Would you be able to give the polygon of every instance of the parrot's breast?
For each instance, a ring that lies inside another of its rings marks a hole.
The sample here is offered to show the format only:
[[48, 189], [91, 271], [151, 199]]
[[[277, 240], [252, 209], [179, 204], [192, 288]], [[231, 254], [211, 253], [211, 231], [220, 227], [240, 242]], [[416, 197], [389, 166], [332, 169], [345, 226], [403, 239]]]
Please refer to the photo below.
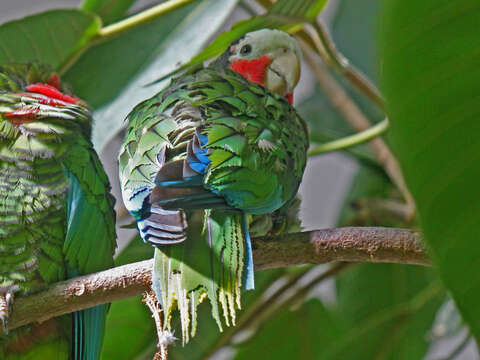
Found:
[[44, 159], [37, 157], [22, 160], [13, 153], [7, 156], [12, 150], [2, 148], [0, 163], [0, 286], [9, 288], [13, 286], [27, 292], [37, 288], [43, 284], [58, 281], [65, 278], [65, 267], [63, 261], [62, 249], [66, 223], [66, 213], [65, 200], [69, 185], [68, 179], [64, 173], [61, 163], [55, 158]]

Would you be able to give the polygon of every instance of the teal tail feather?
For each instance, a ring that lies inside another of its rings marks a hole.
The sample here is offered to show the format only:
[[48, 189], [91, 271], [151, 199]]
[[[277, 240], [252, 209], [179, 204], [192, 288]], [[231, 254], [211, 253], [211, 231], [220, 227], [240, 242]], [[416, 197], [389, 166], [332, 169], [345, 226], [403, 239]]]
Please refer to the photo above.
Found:
[[247, 216], [243, 213], [242, 226], [242, 231], [244, 235], [245, 243], [245, 263], [244, 278], [244, 282], [245, 290], [252, 290], [255, 288], [254, 281], [254, 271], [253, 254], [251, 240], [248, 228]]
[[108, 305], [99, 305], [99, 306], [73, 313], [72, 318], [73, 324], [72, 329], [73, 333], [72, 356], [72, 360], [96, 360], [100, 359], [101, 352], [105, 329], [105, 322], [108, 309]]

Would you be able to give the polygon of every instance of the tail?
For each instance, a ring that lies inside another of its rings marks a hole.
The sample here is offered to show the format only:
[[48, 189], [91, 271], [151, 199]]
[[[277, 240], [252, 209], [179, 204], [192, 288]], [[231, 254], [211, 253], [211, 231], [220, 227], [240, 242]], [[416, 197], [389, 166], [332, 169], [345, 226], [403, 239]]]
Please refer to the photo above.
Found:
[[72, 314], [72, 360], [96, 360], [100, 359], [101, 352], [105, 329], [105, 324], [108, 307], [108, 305], [100, 305], [92, 308], [76, 312]]
[[[157, 247], [155, 251], [152, 286], [162, 306], [164, 319], [163, 325], [165, 330], [171, 331], [171, 316], [175, 306], [179, 309], [181, 321], [183, 343], [189, 342], [190, 336], [195, 336], [197, 320], [197, 305], [207, 296], [210, 300], [212, 314], [222, 332], [223, 322], [227, 325], [235, 324], [236, 310], [241, 308], [240, 295], [243, 277], [247, 289], [253, 288], [253, 264], [251, 254], [251, 247], [244, 215], [238, 212], [208, 210], [204, 212], [197, 211], [189, 213], [188, 221], [189, 225], [187, 240], [183, 243]], [[223, 321], [219, 313], [223, 312]]]

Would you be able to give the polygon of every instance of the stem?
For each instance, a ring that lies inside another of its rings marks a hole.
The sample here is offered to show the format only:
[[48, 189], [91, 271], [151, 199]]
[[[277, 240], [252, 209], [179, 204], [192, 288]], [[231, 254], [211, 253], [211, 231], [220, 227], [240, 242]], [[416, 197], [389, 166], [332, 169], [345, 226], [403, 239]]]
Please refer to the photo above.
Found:
[[98, 34], [98, 38], [103, 39], [109, 38], [117, 35], [131, 28], [154, 19], [169, 12], [193, 2], [197, 0], [171, 0], [166, 2], [162, 3], [144, 11], [120, 21], [102, 28]]
[[359, 133], [339, 139], [328, 142], [318, 146], [308, 152], [308, 156], [312, 156], [317, 155], [328, 152], [340, 150], [363, 143], [372, 139], [384, 133], [388, 129], [389, 125], [388, 117], [383, 120], [370, 128]]
[[66, 73], [71, 66], [79, 59], [81, 55], [93, 45], [99, 42], [107, 40], [132, 28], [154, 19], [176, 9], [195, 1], [197, 0], [170, 0], [143, 11], [137, 14], [104, 27], [100, 29], [95, 37], [78, 50], [57, 69], [57, 73], [61, 76]]

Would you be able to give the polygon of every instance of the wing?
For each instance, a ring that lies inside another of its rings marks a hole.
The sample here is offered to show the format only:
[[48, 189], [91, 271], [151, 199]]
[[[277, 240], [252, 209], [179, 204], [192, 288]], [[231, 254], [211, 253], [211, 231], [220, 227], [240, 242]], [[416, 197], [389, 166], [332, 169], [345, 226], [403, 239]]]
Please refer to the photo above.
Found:
[[[196, 77], [161, 98], [162, 106], [193, 108], [187, 111], [192, 114], [195, 110], [202, 116], [200, 120], [192, 125], [189, 139], [183, 139], [184, 148], [182, 154], [171, 161], [163, 156], [154, 184], [164, 188], [178, 188], [170, 198], [168, 191], [162, 189], [155, 198], [155, 203], [167, 208], [208, 208], [227, 207], [254, 214], [271, 213], [292, 199], [298, 189], [306, 162], [306, 152], [308, 145], [308, 136], [305, 124], [285, 99], [245, 80], [237, 74], [228, 70], [223, 73], [204, 68]], [[209, 193], [197, 189], [191, 190], [200, 183]]]
[[113, 256], [116, 245], [114, 199], [110, 192], [109, 182], [98, 157], [89, 142], [79, 137], [63, 161], [70, 181], [70, 188], [67, 200], [67, 229], [64, 247], [64, 253], [69, 267], [83, 274], [99, 271], [113, 266]]
[[[67, 201], [67, 228], [64, 246], [64, 252], [67, 263], [68, 273], [70, 277], [102, 270], [113, 266], [113, 256], [116, 245], [114, 199], [110, 194], [110, 184], [96, 153], [89, 142], [80, 137], [64, 160], [67, 175], [70, 181], [70, 186]], [[73, 359], [84, 360], [98, 360], [100, 356], [105, 328], [106, 315], [108, 310], [108, 305], [101, 305], [88, 309], [73, 313], [72, 317], [73, 341], [72, 347]]]

